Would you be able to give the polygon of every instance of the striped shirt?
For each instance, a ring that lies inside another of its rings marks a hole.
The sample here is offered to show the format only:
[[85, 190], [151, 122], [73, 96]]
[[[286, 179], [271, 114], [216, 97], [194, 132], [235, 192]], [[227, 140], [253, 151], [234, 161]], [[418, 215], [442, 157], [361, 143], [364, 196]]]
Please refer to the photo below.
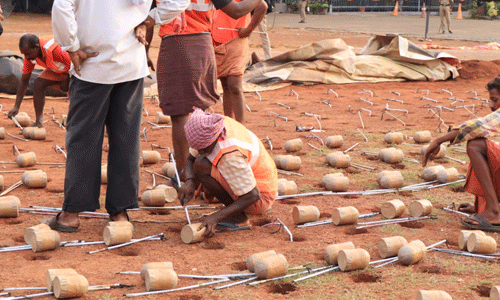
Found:
[[467, 121], [458, 127], [459, 132], [456, 138], [451, 144], [454, 144], [482, 137], [487, 137], [499, 131], [500, 127], [500, 109], [495, 111], [484, 117], [472, 120]]

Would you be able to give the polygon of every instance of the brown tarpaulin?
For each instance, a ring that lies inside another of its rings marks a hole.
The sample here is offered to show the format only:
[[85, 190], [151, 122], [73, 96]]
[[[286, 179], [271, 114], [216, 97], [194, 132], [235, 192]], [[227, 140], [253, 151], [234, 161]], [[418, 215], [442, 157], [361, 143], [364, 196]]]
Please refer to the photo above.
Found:
[[253, 85], [258, 85], [262, 89], [273, 88], [273, 85], [286, 83], [307, 84], [340, 84], [362, 82], [411, 81], [425, 81], [444, 80], [458, 76], [457, 69], [449, 63], [455, 64], [457, 59], [445, 53], [434, 53], [421, 49], [416, 45], [404, 38], [396, 35], [373, 36], [358, 55], [341, 39], [330, 39], [310, 44], [257, 63], [248, 68], [243, 78], [244, 82], [249, 83], [244, 87], [248, 91], [253, 90]]

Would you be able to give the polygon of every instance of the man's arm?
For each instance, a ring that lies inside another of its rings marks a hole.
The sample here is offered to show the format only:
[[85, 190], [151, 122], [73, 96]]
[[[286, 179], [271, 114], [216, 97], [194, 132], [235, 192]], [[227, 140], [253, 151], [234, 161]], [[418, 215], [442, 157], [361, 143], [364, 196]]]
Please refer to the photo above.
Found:
[[263, 0], [244, 0], [240, 2], [238, 2], [232, 1], [228, 4], [221, 8], [221, 10], [234, 19], [238, 19], [244, 16], [249, 13], [256, 8], [256, 6]]
[[428, 159], [433, 160], [435, 156], [439, 153], [440, 149], [440, 145], [444, 142], [448, 141], [450, 142], [456, 139], [457, 135], [458, 135], [459, 131], [458, 129], [454, 129], [448, 133], [437, 138], [433, 140], [429, 146], [427, 148], [424, 154], [424, 157], [422, 162], [422, 166], [425, 167], [427, 163]]
[[18, 114], [20, 107], [22, 101], [26, 93], [31, 75], [31, 72], [26, 74], [22, 74], [21, 81], [17, 91], [16, 97], [16, 101], [14, 107], [10, 110], [8, 114], [8, 118], [10, 118], [14, 117]]
[[256, 28], [266, 15], [268, 6], [266, 2], [263, 0], [261, 0], [256, 7], [252, 16], [251, 20], [249, 24], [246, 28], [241, 28], [239, 31], [239, 37], [241, 38], [245, 38], [249, 36], [255, 28]]
[[55, 0], [53, 4], [51, 17], [52, 19], [52, 25], [54, 36], [55, 41], [60, 45], [63, 51], [74, 52], [78, 51], [80, 49], [80, 45], [79, 41], [77, 37], [77, 31], [78, 29], [75, 14], [76, 4], [76, 0]]
[[237, 198], [233, 203], [219, 211], [206, 217], [203, 221], [199, 228], [200, 231], [203, 227], [207, 228], [203, 236], [209, 237], [213, 236], [216, 229], [217, 223], [226, 218], [232, 215], [237, 213], [242, 212], [260, 199], [260, 193], [257, 187], [256, 187], [249, 192]]
[[154, 8], [150, 11], [148, 19], [146, 21], [150, 20], [154, 20], [154, 23], [145, 24], [149, 27], [154, 26], [156, 22], [156, 24], [167, 24], [171, 22], [180, 14], [188, 8], [190, 1], [188, 0], [162, 0], [158, 3], [156, 8]]

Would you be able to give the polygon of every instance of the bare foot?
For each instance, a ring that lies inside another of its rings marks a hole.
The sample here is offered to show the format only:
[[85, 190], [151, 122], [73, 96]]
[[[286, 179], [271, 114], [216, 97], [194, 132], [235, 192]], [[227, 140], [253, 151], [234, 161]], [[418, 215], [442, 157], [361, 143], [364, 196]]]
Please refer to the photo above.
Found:
[[[477, 218], [482, 219], [488, 222], [493, 225], [500, 225], [500, 214], [496, 214], [487, 210], [486, 210], [476, 215]], [[469, 218], [465, 218], [463, 221], [470, 224], [476, 225], [479, 223]]]
[[60, 215], [59, 215], [57, 219], [57, 223], [60, 225], [71, 227], [75, 227], [75, 228], [79, 227], [79, 222], [78, 213], [72, 213], [64, 211], [62, 211]]
[[110, 216], [110, 219], [113, 221], [129, 221], [129, 218], [127, 214], [126, 209], [118, 214], [113, 216]]

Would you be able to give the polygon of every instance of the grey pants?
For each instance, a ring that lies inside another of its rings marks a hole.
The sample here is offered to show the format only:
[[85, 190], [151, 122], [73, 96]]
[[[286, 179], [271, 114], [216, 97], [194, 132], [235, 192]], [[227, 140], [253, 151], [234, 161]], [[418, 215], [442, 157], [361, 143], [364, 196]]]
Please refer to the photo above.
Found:
[[105, 125], [107, 130], [109, 143], [106, 199], [105, 206], [108, 213], [112, 216], [117, 214], [126, 209], [138, 207], [140, 143], [140, 124], [143, 101], [143, 79], [115, 84], [99, 84], [83, 81], [73, 76], [70, 81], [70, 102], [67, 123], [66, 143], [67, 155], [64, 189], [64, 199], [63, 210], [69, 212], [93, 211], [100, 208], [99, 198], [101, 185], [101, 164]]

